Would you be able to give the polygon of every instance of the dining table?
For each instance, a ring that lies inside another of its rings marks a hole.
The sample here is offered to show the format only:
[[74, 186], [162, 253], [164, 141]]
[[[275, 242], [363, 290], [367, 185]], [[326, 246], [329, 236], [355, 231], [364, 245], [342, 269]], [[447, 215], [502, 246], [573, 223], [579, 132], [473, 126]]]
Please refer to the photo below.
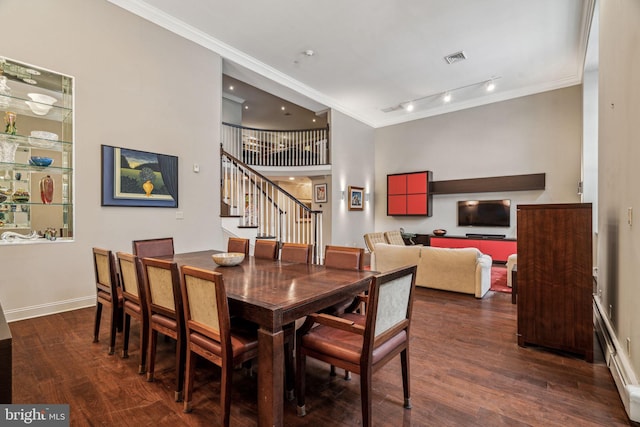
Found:
[[213, 261], [212, 255], [222, 251], [206, 250], [158, 258], [174, 260], [179, 266], [186, 265], [215, 271], [222, 274], [231, 314], [258, 324], [258, 426], [282, 426], [284, 407], [284, 329], [293, 325], [297, 319], [344, 301], [368, 289], [373, 272], [365, 270], [344, 270], [313, 264], [304, 264], [257, 258], [248, 256], [237, 266], [220, 266]]

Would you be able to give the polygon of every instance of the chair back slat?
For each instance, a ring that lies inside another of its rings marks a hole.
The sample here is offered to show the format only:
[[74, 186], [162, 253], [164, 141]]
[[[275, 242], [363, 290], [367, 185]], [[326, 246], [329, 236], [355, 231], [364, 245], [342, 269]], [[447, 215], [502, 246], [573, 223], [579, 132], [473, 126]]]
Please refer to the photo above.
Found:
[[324, 265], [330, 267], [342, 269], [361, 270], [363, 269], [364, 261], [364, 249], [352, 247], [336, 246], [327, 245], [325, 251]]
[[135, 255], [119, 252], [116, 255], [119, 265], [122, 289], [124, 294], [129, 294], [139, 299], [140, 293], [139, 272], [136, 264], [138, 259]]
[[412, 288], [412, 282], [413, 276], [410, 274], [399, 277], [388, 282], [380, 284], [375, 329], [375, 338], [408, 319], [409, 315], [408, 310]]
[[387, 338], [395, 335], [403, 329], [408, 332], [411, 316], [413, 297], [415, 286], [415, 278], [417, 267], [413, 265], [399, 268], [374, 276], [369, 289], [369, 302], [366, 312], [366, 323], [362, 357], [370, 357], [374, 348], [383, 344]]
[[141, 259], [148, 257], [170, 256], [174, 254], [174, 249], [173, 238], [169, 237], [168, 238], [164, 238], [140, 240], [133, 241], [133, 253]]
[[244, 253], [247, 257], [249, 254], [249, 248], [250, 244], [249, 239], [230, 237], [228, 240], [227, 248], [227, 252], [233, 252]]
[[146, 270], [150, 291], [150, 303], [157, 306], [162, 307], [175, 313], [175, 299], [171, 271], [166, 269], [148, 265]]
[[109, 250], [97, 248], [93, 248], [94, 268], [97, 288], [109, 294], [115, 294], [115, 290], [117, 285], [117, 281], [115, 273], [115, 265], [112, 252]]
[[308, 244], [299, 243], [295, 243], [285, 242], [282, 246], [280, 255], [280, 259], [286, 262], [303, 263], [310, 264], [313, 256], [313, 246]]
[[185, 308], [188, 321], [194, 321], [206, 326], [216, 333], [220, 334], [219, 310], [216, 292], [215, 283], [211, 281], [185, 273], [183, 269], [183, 277], [186, 294], [184, 300], [189, 302]]
[[277, 241], [273, 240], [256, 239], [255, 243], [254, 252], [254, 257], [257, 258], [268, 259], [273, 260], [277, 259], [278, 243]]

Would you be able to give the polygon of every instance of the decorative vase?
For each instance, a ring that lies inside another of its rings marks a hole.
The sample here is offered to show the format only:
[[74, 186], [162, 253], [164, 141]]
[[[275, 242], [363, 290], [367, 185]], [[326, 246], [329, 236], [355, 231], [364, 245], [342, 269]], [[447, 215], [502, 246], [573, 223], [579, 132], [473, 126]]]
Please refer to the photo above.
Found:
[[142, 186], [146, 194], [146, 197], [150, 197], [151, 195], [151, 193], [154, 187], [150, 180], [147, 180]]
[[13, 112], [9, 111], [8, 110], [5, 114], [5, 124], [6, 122], [5, 132], [6, 134], [15, 135], [17, 131], [16, 123], [17, 119], [17, 114]]
[[48, 175], [42, 178], [39, 183], [40, 189], [41, 199], [44, 204], [51, 204], [53, 200], [54, 188], [54, 180]]
[[0, 133], [0, 162], [11, 163], [15, 163], [15, 155], [17, 148], [19, 144], [16, 140], [15, 142], [12, 137]]

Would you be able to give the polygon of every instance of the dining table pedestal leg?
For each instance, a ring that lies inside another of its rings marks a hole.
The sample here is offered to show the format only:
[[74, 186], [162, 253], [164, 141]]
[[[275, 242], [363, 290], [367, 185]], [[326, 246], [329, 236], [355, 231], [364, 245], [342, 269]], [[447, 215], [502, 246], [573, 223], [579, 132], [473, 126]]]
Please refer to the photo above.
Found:
[[258, 409], [259, 419], [258, 425], [261, 427], [271, 427], [275, 426], [279, 427], [283, 425], [284, 387], [284, 335], [283, 331], [273, 332], [260, 328], [258, 332]]

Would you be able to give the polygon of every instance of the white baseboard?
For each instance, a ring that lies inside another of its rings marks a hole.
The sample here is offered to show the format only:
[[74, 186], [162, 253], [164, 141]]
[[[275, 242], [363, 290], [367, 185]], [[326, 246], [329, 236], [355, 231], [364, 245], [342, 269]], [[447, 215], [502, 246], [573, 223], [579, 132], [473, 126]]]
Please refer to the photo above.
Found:
[[594, 297], [595, 308], [594, 312], [595, 316], [595, 326], [596, 334], [601, 344], [605, 360], [610, 370], [615, 383], [628, 416], [633, 421], [640, 422], [640, 385], [626, 353], [620, 344], [601, 304], [599, 298]]
[[4, 312], [7, 322], [11, 322], [48, 315], [59, 313], [92, 306], [95, 306], [96, 302], [96, 297], [94, 295], [85, 297], [78, 298], [31, 306], [8, 310]]

